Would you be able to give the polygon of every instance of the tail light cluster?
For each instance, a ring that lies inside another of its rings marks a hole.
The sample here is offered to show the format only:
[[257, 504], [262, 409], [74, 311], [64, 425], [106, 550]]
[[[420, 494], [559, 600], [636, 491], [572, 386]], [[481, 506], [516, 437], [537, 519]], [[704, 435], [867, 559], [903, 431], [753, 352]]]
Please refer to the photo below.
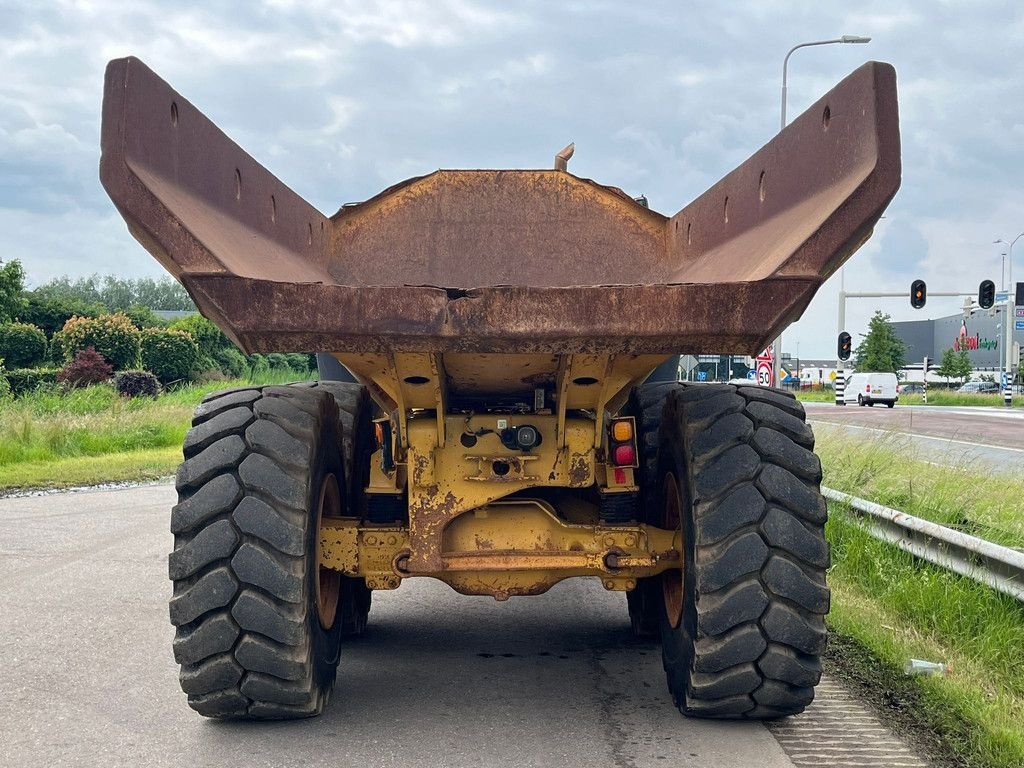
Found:
[[609, 464], [615, 467], [638, 467], [638, 455], [636, 438], [635, 419], [631, 417], [620, 417], [612, 420], [609, 427], [609, 449], [608, 456]]

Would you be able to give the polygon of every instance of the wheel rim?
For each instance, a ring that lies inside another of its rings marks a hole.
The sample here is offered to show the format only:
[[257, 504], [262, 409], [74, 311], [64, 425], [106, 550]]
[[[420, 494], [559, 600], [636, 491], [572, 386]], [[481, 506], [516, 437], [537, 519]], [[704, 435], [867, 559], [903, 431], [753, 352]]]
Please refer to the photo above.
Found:
[[340, 502], [340, 494], [336, 477], [333, 473], [325, 477], [320, 491], [317, 514], [316, 547], [317, 570], [316, 587], [316, 601], [318, 617], [321, 627], [329, 630], [335, 622], [340, 595], [342, 574], [334, 569], [326, 567], [322, 564], [322, 540], [321, 533], [329, 520], [339, 518], [341, 513]]
[[[684, 590], [683, 579], [683, 567], [666, 571], [662, 575], [662, 591], [667, 619], [673, 629], [678, 627], [682, 616]], [[667, 472], [664, 478], [664, 504], [662, 520], [662, 527], [667, 530], [681, 532], [681, 501], [678, 483], [673, 473]], [[680, 556], [683, 556], [683, 547], [680, 541]]]

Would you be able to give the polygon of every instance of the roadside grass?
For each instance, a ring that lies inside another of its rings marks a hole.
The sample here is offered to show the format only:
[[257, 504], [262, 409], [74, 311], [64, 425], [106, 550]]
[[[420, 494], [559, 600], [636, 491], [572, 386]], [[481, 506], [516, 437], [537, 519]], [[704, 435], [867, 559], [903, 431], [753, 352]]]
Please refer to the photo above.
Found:
[[[917, 717], [932, 727], [946, 748], [966, 765], [990, 768], [1018, 768], [1024, 764], [1024, 616], [1024, 607], [1017, 601], [964, 578], [919, 561], [891, 545], [870, 537], [861, 525], [834, 506], [827, 530], [834, 560], [829, 576], [833, 592], [830, 628], [868, 650], [877, 659], [894, 690], [909, 685], [919, 693]], [[903, 665], [911, 658], [941, 661], [949, 666], [946, 676], [904, 678]], [[878, 669], [867, 671], [878, 678]]]
[[[989, 394], [971, 393], [962, 393], [952, 390], [930, 387], [928, 391], [928, 405], [949, 406], [975, 406], [1004, 407], [1002, 395], [998, 393]], [[923, 405], [921, 394], [902, 395], [899, 403], [906, 404]], [[1024, 407], [1024, 396], [1015, 393], [1013, 399], [1013, 407]]]
[[835, 402], [835, 395], [833, 390], [829, 389], [822, 390], [819, 389], [815, 390], [805, 390], [793, 391], [798, 400], [806, 402], [827, 402], [831, 403]]
[[[830, 503], [831, 514], [827, 527], [833, 562], [829, 575], [833, 593], [830, 627], [865, 650], [881, 665], [885, 691], [915, 690], [916, 716], [934, 729], [947, 749], [964, 765], [1005, 768], [1024, 764], [1024, 604], [970, 580], [921, 561], [889, 544], [875, 539], [841, 505]], [[992, 474], [982, 465], [936, 466], [917, 459], [911, 444], [895, 435], [865, 439], [840, 428], [816, 426], [818, 450], [824, 466], [824, 484], [1009, 546], [1024, 547], [1024, 478]], [[905, 679], [902, 667], [910, 657], [943, 662], [951, 666], [947, 676]], [[865, 678], [879, 678], [877, 670], [865, 670]]]
[[126, 399], [118, 396], [111, 385], [106, 384], [65, 391], [59, 388], [42, 389], [19, 398], [0, 401], [0, 433], [5, 437], [0, 443], [0, 491], [45, 487], [52, 488], [116, 481], [142, 480], [169, 475], [181, 460], [180, 449], [194, 408], [208, 392], [237, 386], [284, 383], [304, 378], [304, 373], [293, 371], [273, 371], [252, 379], [221, 381], [180, 387], [161, 394], [158, 398]]
[[816, 449], [825, 470], [825, 485], [1006, 546], [1024, 548], [1024, 479], [1011, 473], [994, 473], [984, 463], [963, 459], [961, 449], [951, 445], [945, 461], [939, 464], [921, 459], [916, 445], [905, 435], [899, 433], [863, 435], [838, 425], [814, 424]]
[[[928, 406], [973, 406], [1004, 407], [1001, 394], [962, 393], [942, 388], [930, 387], [928, 391]], [[835, 402], [835, 396], [833, 390], [803, 390], [794, 393], [798, 400], [805, 402]], [[922, 395], [918, 393], [901, 395], [897, 405], [924, 405]], [[1024, 407], [1024, 396], [1016, 393], [1013, 398], [1013, 407]]]
[[139, 482], [164, 478], [173, 475], [182, 458], [180, 446], [169, 447], [92, 456], [82, 456], [42, 461], [27, 461], [16, 464], [0, 465], [0, 493], [42, 488], [51, 489], [70, 488], [120, 482]]

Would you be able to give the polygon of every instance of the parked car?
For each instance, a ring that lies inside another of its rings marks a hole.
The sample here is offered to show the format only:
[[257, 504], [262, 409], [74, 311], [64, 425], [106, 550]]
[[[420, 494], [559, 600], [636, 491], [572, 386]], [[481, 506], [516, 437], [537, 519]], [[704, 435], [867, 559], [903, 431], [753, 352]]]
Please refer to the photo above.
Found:
[[990, 381], [979, 380], [977, 381], [969, 381], [963, 384], [957, 391], [961, 393], [988, 394], [1000, 393], [999, 385]]
[[924, 384], [921, 382], [910, 382], [897, 386], [897, 390], [898, 394], [903, 395], [917, 394], [918, 395], [923, 394], [925, 390]]
[[893, 373], [854, 373], [847, 382], [844, 394], [844, 403], [856, 402], [860, 406], [872, 406], [876, 403], [884, 403], [887, 407], [893, 408], [898, 399], [897, 384], [897, 376]]

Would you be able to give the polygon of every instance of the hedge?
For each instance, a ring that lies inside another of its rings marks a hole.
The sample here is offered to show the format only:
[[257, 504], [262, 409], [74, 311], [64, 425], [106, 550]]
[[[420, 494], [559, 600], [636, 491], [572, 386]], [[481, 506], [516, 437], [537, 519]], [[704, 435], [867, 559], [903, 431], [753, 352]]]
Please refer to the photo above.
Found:
[[14, 368], [30, 368], [38, 365], [44, 361], [47, 353], [47, 340], [44, 332], [36, 326], [28, 323], [14, 322], [0, 325], [0, 358], [5, 359], [5, 365]]
[[200, 352], [198, 346], [189, 333], [179, 330], [149, 328], [141, 332], [141, 355], [143, 367], [153, 373], [163, 384], [188, 379], [197, 368], [200, 361]]
[[57, 377], [60, 369], [54, 368], [23, 368], [4, 371], [9, 383], [12, 395], [19, 396], [32, 392], [42, 387], [52, 386], [57, 383]]

